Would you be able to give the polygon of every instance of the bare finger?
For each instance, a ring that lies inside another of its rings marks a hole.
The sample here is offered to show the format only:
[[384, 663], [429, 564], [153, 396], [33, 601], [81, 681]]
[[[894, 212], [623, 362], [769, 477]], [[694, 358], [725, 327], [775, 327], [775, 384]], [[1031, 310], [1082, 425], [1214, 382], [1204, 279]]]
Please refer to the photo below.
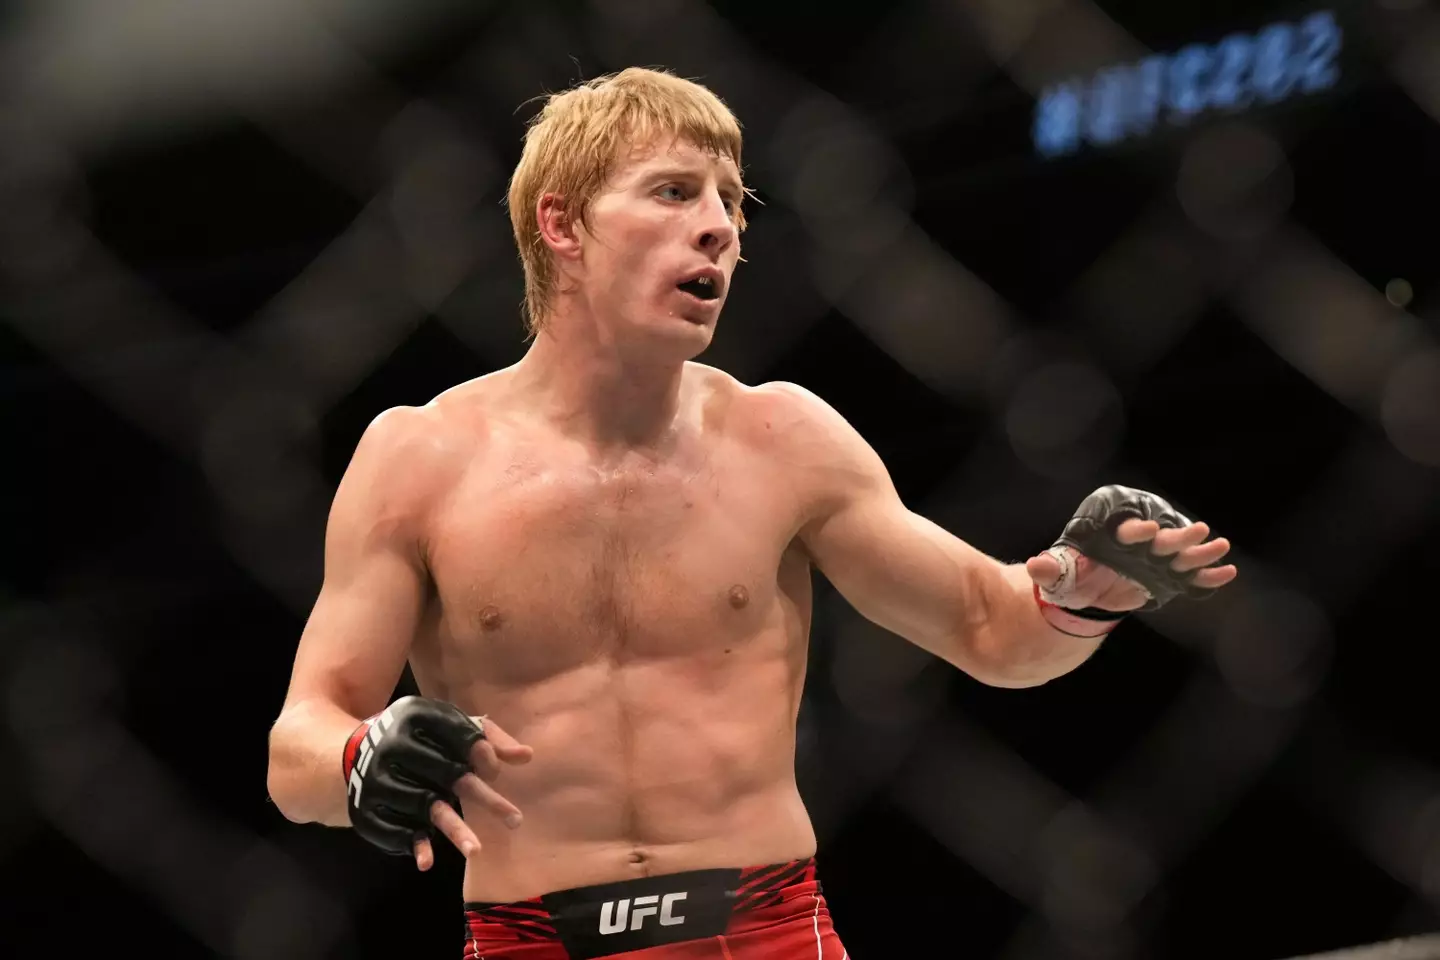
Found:
[[1136, 518], [1130, 518], [1121, 523], [1116, 529], [1116, 538], [1120, 543], [1128, 545], [1145, 541], [1154, 538], [1160, 529], [1158, 522], [1143, 520]]
[[1210, 532], [1208, 525], [1202, 522], [1196, 522], [1188, 526], [1162, 530], [1155, 537], [1151, 549], [1154, 554], [1163, 556], [1172, 555], [1187, 547], [1193, 546], [1203, 542]]
[[1026, 563], [1027, 571], [1035, 583], [1047, 588], [1053, 585], [1059, 580], [1062, 570], [1059, 561], [1047, 553], [1029, 559]]
[[473, 745], [470, 752], [470, 769], [484, 781], [493, 781], [498, 777], [501, 767], [501, 763], [492, 744], [487, 740], [480, 740]]
[[1215, 563], [1229, 552], [1230, 544], [1226, 538], [1219, 538], [1183, 550], [1169, 563], [1172, 569], [1182, 572], [1198, 569]]
[[454, 788], [457, 795], [475, 804], [502, 821], [507, 827], [514, 829], [520, 825], [523, 820], [522, 812], [511, 802], [474, 774], [467, 774], [456, 781]]
[[428, 871], [433, 865], [434, 859], [432, 846], [428, 838], [422, 836], [415, 839], [414, 846], [415, 857], [418, 869], [422, 872]]
[[1232, 564], [1219, 567], [1211, 567], [1198, 571], [1192, 578], [1192, 582], [1199, 586], [1207, 588], [1217, 588], [1234, 580], [1238, 572], [1235, 566]]
[[528, 763], [533, 756], [533, 748], [520, 743], [490, 718], [473, 718], [482, 723], [485, 731], [485, 739], [478, 741], [472, 749], [472, 766], [483, 779], [492, 780], [498, 775], [500, 763], [513, 764]]
[[466, 859], [480, 851], [480, 841], [458, 813], [447, 803], [437, 800], [430, 806], [430, 820]]

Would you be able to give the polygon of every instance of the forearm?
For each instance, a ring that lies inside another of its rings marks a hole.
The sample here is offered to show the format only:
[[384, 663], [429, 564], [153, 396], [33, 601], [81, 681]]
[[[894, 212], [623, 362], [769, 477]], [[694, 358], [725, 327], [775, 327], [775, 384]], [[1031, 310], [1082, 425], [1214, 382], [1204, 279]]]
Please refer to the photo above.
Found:
[[1042, 615], [1034, 597], [1033, 581], [1023, 564], [1002, 564], [996, 561], [975, 579], [984, 616], [957, 642], [966, 647], [964, 660], [977, 665], [984, 682], [997, 686], [1014, 687], [1036, 686], [1072, 671], [1091, 657], [1099, 647], [1103, 638], [1088, 639], [1069, 635], [1051, 626]]
[[268, 786], [271, 798], [286, 818], [298, 823], [316, 822], [331, 826], [349, 826], [346, 785], [341, 772], [342, 753], [346, 742], [361, 721], [330, 703], [312, 700], [294, 704], [284, 710], [270, 732]]

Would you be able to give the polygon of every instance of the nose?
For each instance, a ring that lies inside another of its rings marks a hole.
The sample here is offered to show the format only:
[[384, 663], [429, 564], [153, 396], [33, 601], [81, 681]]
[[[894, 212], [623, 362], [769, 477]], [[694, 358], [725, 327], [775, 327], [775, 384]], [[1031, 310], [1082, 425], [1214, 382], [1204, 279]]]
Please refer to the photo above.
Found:
[[736, 227], [726, 209], [724, 200], [717, 193], [712, 191], [698, 208], [697, 221], [695, 228], [695, 246], [712, 257], [716, 257], [736, 241]]

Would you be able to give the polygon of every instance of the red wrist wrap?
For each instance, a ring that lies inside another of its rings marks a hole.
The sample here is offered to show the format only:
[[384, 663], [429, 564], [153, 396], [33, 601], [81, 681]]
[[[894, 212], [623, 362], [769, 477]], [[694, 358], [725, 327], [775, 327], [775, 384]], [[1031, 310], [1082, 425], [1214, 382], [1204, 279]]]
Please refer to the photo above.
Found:
[[1042, 616], [1052, 628], [1069, 636], [1086, 639], [1098, 639], [1107, 635], [1117, 626], [1120, 620], [1099, 621], [1079, 616], [1073, 612], [1042, 599], [1039, 584], [1033, 586], [1033, 594]]
[[348, 782], [357, 763], [361, 763], [360, 773], [363, 777], [368, 763], [369, 750], [365, 750], [362, 756], [361, 748], [372, 725], [381, 714], [377, 713], [361, 722], [350, 736], [345, 745], [342, 755], [342, 770], [344, 779]]

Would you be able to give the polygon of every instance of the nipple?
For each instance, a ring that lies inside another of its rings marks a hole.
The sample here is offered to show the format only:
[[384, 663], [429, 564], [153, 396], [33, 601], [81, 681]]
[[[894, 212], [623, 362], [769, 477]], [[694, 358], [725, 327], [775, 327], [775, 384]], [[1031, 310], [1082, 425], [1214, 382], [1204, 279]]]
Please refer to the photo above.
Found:
[[744, 586], [738, 584], [731, 587], [728, 596], [728, 600], [731, 607], [738, 610], [746, 606], [749, 601], [749, 597], [748, 592]]
[[486, 605], [479, 613], [478, 618], [483, 629], [488, 631], [497, 629], [501, 626], [503, 619], [502, 615], [498, 607], [491, 605]]

